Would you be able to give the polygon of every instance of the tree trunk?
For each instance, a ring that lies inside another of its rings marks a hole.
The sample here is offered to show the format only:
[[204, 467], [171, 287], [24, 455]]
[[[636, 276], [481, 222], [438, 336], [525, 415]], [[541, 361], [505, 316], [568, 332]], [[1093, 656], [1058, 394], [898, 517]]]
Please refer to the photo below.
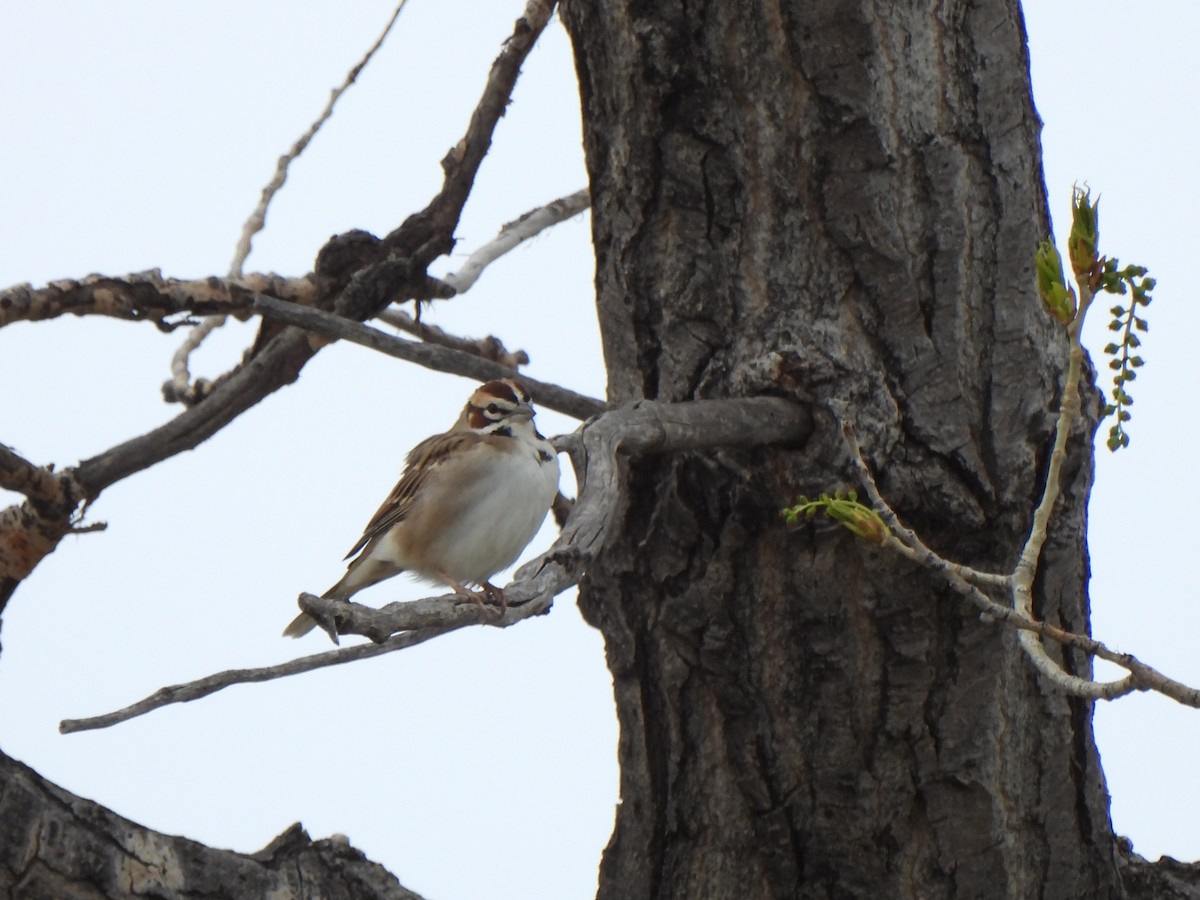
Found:
[[[601, 870], [601, 898], [934, 897], [1111, 897], [1125, 894], [1087, 702], [1067, 698], [1040, 682], [1008, 631], [983, 623], [932, 575], [832, 527], [785, 528], [778, 509], [798, 496], [854, 486], [838, 425], [851, 423], [891, 505], [943, 556], [984, 569], [1011, 571], [1039, 494], [1066, 357], [1066, 338], [1043, 312], [1033, 287], [1032, 252], [1049, 230], [1023, 23], [1015, 2], [896, 4], [882, 0], [573, 3], [563, 10], [575, 46], [594, 210], [598, 300], [611, 401], [778, 395], [811, 402], [824, 432], [807, 448], [639, 461], [630, 467], [633, 490], [623, 538], [608, 549], [581, 591], [586, 616], [605, 633], [620, 723], [621, 806]], [[1085, 518], [1095, 401], [1089, 418], [1079, 430], [1037, 585], [1037, 613], [1056, 625], [1087, 632]], [[1086, 659], [1071, 657], [1074, 672], [1089, 672]]]

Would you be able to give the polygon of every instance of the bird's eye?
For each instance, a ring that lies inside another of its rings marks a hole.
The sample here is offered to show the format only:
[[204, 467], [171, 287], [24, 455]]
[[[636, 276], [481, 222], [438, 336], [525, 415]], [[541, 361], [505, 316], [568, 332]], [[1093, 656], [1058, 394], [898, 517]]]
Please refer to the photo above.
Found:
[[495, 403], [491, 403], [486, 407], [486, 411], [490, 414], [494, 415], [500, 412], [499, 406]]

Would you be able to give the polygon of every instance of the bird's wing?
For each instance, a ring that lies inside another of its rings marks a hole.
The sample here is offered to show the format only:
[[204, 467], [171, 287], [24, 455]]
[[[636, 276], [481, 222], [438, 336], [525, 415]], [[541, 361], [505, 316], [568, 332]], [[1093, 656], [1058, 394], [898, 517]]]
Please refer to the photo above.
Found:
[[467, 450], [472, 446], [487, 441], [488, 436], [473, 432], [451, 431], [432, 436], [417, 444], [410, 452], [406, 460], [406, 467], [399, 481], [367, 525], [362, 536], [346, 555], [346, 559], [355, 556], [373, 539], [383, 534], [407, 517], [422, 486], [434, 470], [445, 463], [449, 458]]

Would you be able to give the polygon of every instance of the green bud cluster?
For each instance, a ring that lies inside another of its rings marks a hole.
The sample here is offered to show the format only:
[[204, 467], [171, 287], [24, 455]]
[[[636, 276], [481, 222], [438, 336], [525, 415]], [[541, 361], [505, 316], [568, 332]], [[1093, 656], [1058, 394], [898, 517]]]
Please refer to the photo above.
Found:
[[1148, 276], [1146, 267], [1130, 265], [1120, 269], [1116, 260], [1106, 260], [1103, 268], [1101, 288], [1107, 292], [1123, 296], [1129, 294], [1129, 306], [1115, 305], [1109, 310], [1112, 316], [1108, 329], [1119, 333], [1119, 340], [1111, 342], [1105, 346], [1104, 352], [1113, 358], [1109, 361], [1109, 368], [1114, 371], [1110, 403], [1106, 403], [1104, 415], [1115, 415], [1115, 422], [1110, 428], [1107, 446], [1113, 451], [1129, 445], [1129, 437], [1124, 425], [1132, 418], [1129, 409], [1133, 402], [1126, 386], [1137, 378], [1137, 370], [1144, 366], [1144, 359], [1135, 352], [1142, 346], [1138, 333], [1148, 332], [1148, 322], [1139, 312], [1149, 305], [1156, 280]]
[[1107, 344], [1103, 351], [1110, 356], [1109, 367], [1114, 373], [1111, 401], [1105, 405], [1104, 415], [1116, 415], [1107, 440], [1107, 448], [1114, 451], [1129, 445], [1129, 437], [1125, 427], [1131, 417], [1129, 407], [1134, 403], [1127, 388], [1145, 362], [1135, 351], [1142, 345], [1136, 332], [1148, 331], [1147, 320], [1138, 312], [1149, 304], [1155, 280], [1147, 276], [1147, 268], [1133, 265], [1122, 267], [1116, 259], [1100, 256], [1099, 249], [1098, 198], [1093, 202], [1089, 189], [1075, 186], [1072, 198], [1072, 224], [1067, 243], [1069, 260], [1080, 294], [1064, 279], [1061, 256], [1050, 240], [1041, 242], [1033, 255], [1039, 296], [1050, 314], [1065, 326], [1076, 321], [1081, 305], [1085, 312], [1093, 296], [1100, 291], [1131, 297], [1129, 305], [1112, 306], [1110, 329], [1120, 334], [1119, 340]]
[[890, 532], [876, 511], [858, 501], [856, 492], [850, 490], [843, 493], [839, 491], [832, 495], [823, 494], [813, 501], [802, 495], [795, 505], [781, 511], [788, 525], [794, 525], [802, 518], [810, 519], [819, 512], [823, 512], [829, 517], [862, 538], [881, 544]]
[[1065, 282], [1060, 254], [1051, 241], [1046, 240], [1039, 245], [1035, 253], [1035, 269], [1039, 294], [1048, 311], [1061, 323], [1068, 324], [1074, 319], [1077, 311], [1077, 303], [1074, 289]]

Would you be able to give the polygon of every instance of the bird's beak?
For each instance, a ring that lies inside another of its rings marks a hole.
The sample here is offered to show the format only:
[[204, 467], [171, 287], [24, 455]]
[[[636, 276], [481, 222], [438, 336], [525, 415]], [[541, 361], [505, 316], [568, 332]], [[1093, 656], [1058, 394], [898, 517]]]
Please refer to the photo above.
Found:
[[531, 404], [527, 403], [522, 403], [511, 412], [508, 417], [524, 421], [529, 421], [534, 417], [535, 412]]

